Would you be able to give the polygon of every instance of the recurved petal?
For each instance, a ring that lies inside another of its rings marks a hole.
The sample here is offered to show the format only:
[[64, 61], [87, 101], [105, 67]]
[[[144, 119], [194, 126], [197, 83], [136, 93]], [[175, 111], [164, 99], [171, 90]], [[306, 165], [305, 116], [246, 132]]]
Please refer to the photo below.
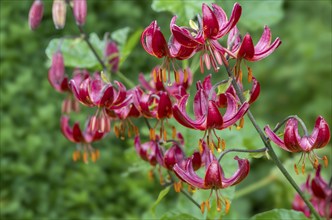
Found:
[[249, 104], [251, 104], [256, 101], [256, 100], [258, 97], [260, 93], [260, 84], [255, 77], [252, 77], [252, 80], [253, 84], [252, 88], [250, 92], [250, 97]]
[[204, 180], [204, 185], [209, 188], [218, 188], [216, 189], [224, 188], [222, 180], [222, 169], [218, 161], [217, 160], [213, 160], [209, 165], [206, 171], [205, 177]]
[[329, 195], [327, 194], [332, 192], [328, 185], [322, 178], [320, 174], [321, 170], [321, 165], [319, 165], [316, 171], [316, 174], [314, 178], [312, 179], [311, 186], [312, 191], [316, 197], [317, 196], [319, 198], [324, 199]]
[[218, 128], [216, 129], [223, 127], [224, 121], [222, 115], [221, 115], [217, 106], [215, 102], [216, 101], [211, 100], [209, 101], [208, 102], [208, 110], [206, 124], [206, 128]]
[[276, 49], [280, 46], [282, 42], [281, 41], [279, 38], [275, 38], [277, 39], [268, 47], [261, 51], [257, 51], [255, 47], [255, 53], [253, 57], [252, 58], [248, 58], [248, 61], [258, 61], [268, 56]]
[[175, 144], [165, 152], [164, 159], [164, 163], [167, 169], [172, 170], [174, 165], [177, 163], [181, 162], [184, 158], [184, 153], [180, 147], [176, 144]]
[[190, 159], [189, 158], [186, 162], [185, 167], [183, 168], [181, 168], [179, 164], [175, 164], [173, 168], [173, 170], [178, 177], [185, 182], [194, 187], [202, 189], [206, 189], [205, 185], [204, 184], [204, 180], [195, 173], [193, 167], [192, 160]]
[[260, 52], [264, 50], [270, 46], [272, 39], [272, 35], [269, 27], [265, 25], [263, 33], [260, 39], [256, 45], [255, 46], [255, 50], [256, 52]]
[[100, 92], [101, 97], [99, 98], [99, 102], [97, 103], [95, 102], [99, 107], [110, 106], [113, 104], [114, 100], [115, 93], [114, 91], [114, 87], [110, 84], [108, 84], [104, 86], [103, 91]]
[[166, 41], [157, 24], [157, 21], [153, 21], [143, 32], [141, 36], [141, 43], [143, 47], [149, 54], [157, 57], [160, 58], [168, 54], [168, 49]]
[[283, 149], [290, 152], [292, 151], [288, 149], [285, 145], [285, 144], [283, 140], [279, 138], [279, 136], [272, 131], [269, 125], [268, 125], [266, 126], [265, 126], [264, 130], [270, 140], [276, 144]]
[[193, 103], [193, 109], [195, 118], [200, 118], [206, 116], [208, 110], [207, 105], [208, 107], [208, 100], [206, 96], [205, 92], [203, 89], [199, 89], [195, 95]]
[[61, 130], [64, 136], [70, 141], [75, 143], [78, 142], [74, 139], [73, 135], [73, 131], [71, 127], [69, 125], [69, 117], [65, 116], [62, 116], [61, 119], [60, 123], [61, 125]]
[[[242, 11], [242, 7], [237, 3], [235, 3], [233, 7], [232, 13], [229, 19], [229, 21], [225, 20], [222, 15], [222, 11], [221, 7], [217, 6], [218, 5], [213, 5], [214, 11], [216, 15], [217, 19], [220, 14], [221, 18], [221, 19], [218, 19], [219, 25], [219, 32], [216, 38], [219, 38], [227, 34], [237, 23], [241, 15]], [[224, 20], [220, 20], [223, 19], [224, 19]]]
[[225, 113], [223, 117], [224, 121], [224, 122], [221, 128], [217, 128], [219, 129], [223, 129], [228, 127], [232, 125], [244, 116], [248, 110], [250, 106], [248, 102], [243, 103], [239, 109], [237, 109], [237, 104], [235, 99], [232, 95], [227, 93], [226, 95], [227, 97], [227, 108]]
[[[316, 120], [315, 127], [310, 137], [314, 139], [315, 139], [315, 141], [313, 145], [313, 148], [321, 148], [327, 145], [330, 139], [330, 130], [328, 125], [324, 118], [321, 116], [319, 116]], [[316, 131], [317, 129], [317, 136], [315, 135]]]
[[288, 120], [285, 127], [284, 137], [284, 141], [286, 148], [287, 148], [292, 152], [309, 151], [311, 150], [311, 146], [309, 144], [305, 144], [304, 141], [301, 146], [300, 143], [300, 137], [298, 133], [298, 123], [297, 119], [293, 118], [292, 118]]
[[206, 116], [202, 116], [201, 118], [197, 118], [194, 120], [193, 120], [187, 115], [186, 110], [187, 98], [188, 100], [189, 95], [186, 95], [182, 97], [178, 104], [175, 104], [173, 107], [173, 115], [176, 120], [181, 124], [186, 127], [195, 129], [204, 130], [205, 130], [206, 126]]
[[172, 103], [167, 93], [168, 92], [161, 92], [159, 96], [160, 99], [159, 100], [157, 114], [158, 119], [165, 118], [170, 118], [172, 115]]
[[254, 46], [253, 43], [251, 36], [248, 34], [247, 33], [244, 37], [242, 42], [239, 48], [237, 55], [237, 59], [245, 58], [246, 59], [250, 59], [254, 56], [255, 52]]
[[213, 37], [218, 34], [219, 28], [218, 20], [217, 19], [213, 11], [204, 3], [202, 5], [203, 24], [203, 30], [205, 39]]
[[223, 174], [222, 176], [222, 184], [223, 188], [225, 188], [229, 186], [235, 185], [241, 182], [248, 174], [250, 169], [249, 160], [245, 159], [241, 159], [236, 156], [234, 159], [237, 160], [238, 164], [238, 168], [236, 172], [234, 173], [232, 177], [228, 178], [224, 178]]

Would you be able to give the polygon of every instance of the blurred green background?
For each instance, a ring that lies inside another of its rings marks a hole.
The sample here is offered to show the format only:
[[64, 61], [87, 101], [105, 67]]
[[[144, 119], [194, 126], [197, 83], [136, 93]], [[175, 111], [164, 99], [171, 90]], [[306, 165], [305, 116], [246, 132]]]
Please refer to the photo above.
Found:
[[[62, 95], [55, 92], [48, 83], [47, 76], [48, 69], [45, 49], [52, 38], [77, 34], [77, 30], [71, 16], [67, 16], [67, 22], [64, 30], [56, 31], [53, 25], [51, 13], [52, 1], [45, 1], [45, 12], [41, 26], [34, 32], [29, 30], [27, 18], [32, 1], [15, 1], [1, 0], [0, 15], [0, 37], [1, 117], [0, 144], [1, 148], [0, 219], [69, 219], [150, 218], [162, 216], [179, 207], [185, 207], [187, 213], [196, 208], [182, 196], [171, 191], [157, 207], [156, 216], [151, 215], [150, 208], [162, 188], [157, 181], [149, 181], [147, 173], [150, 168], [137, 158], [132, 140], [120, 141], [112, 134], [102, 141], [93, 145], [101, 150], [101, 158], [95, 163], [84, 164], [80, 162], [73, 163], [71, 156], [75, 146], [64, 138], [59, 129]], [[273, 126], [288, 115], [297, 114], [303, 119], [311, 130], [318, 115], [322, 115], [331, 126], [331, 94], [331, 1], [280, 1], [280, 7], [276, 9], [272, 8], [257, 15], [258, 23], [251, 26], [246, 17], [253, 17], [257, 14], [243, 13], [239, 26], [242, 33], [249, 31], [257, 42], [266, 20], [259, 20], [260, 16], [265, 16], [278, 10], [274, 24], [266, 23], [272, 30], [274, 37], [279, 36], [284, 42], [272, 55], [258, 63], [248, 65], [252, 67], [253, 73], [261, 84], [261, 95], [251, 109], [262, 127], [266, 124]], [[85, 29], [90, 32], [96, 32], [101, 38], [104, 33], [128, 26], [134, 30], [145, 27], [156, 19], [167, 37], [169, 33], [169, 24], [172, 14], [167, 12], [157, 13], [151, 9], [151, 1], [105, 1], [89, 1], [87, 23]], [[236, 194], [228, 217], [236, 219], [249, 217], [256, 213], [276, 208], [290, 208], [291, 200], [294, 192], [275, 169], [271, 161], [254, 159], [251, 164], [251, 174], [238, 188], [242, 190], [272, 174], [272, 180], [257, 190], [242, 196]], [[147, 73], [161, 61], [149, 56], [138, 43], [120, 71], [136, 81], [139, 72]], [[260, 143], [250, 128], [245, 137], [232, 136], [233, 141], [257, 147], [256, 143]], [[292, 155], [276, 150], [283, 162], [291, 167], [298, 157], [291, 161], [286, 160]], [[331, 144], [325, 150], [316, 152], [321, 155], [327, 154], [332, 161]], [[218, 1], [219, 5], [230, 5], [235, 1]], [[254, 6], [262, 1], [251, 1]], [[195, 79], [204, 77], [198, 73]], [[184, 6], [193, 2], [184, 1]], [[302, 175], [300, 182], [304, 180]]]

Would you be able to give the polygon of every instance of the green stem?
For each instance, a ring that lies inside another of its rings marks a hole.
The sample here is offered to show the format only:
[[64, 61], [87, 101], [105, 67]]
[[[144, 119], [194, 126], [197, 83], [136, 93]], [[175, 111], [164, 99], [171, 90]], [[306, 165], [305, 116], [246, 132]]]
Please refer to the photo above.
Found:
[[220, 154], [219, 159], [218, 157], [218, 162], [220, 162], [223, 156], [228, 153], [233, 152], [238, 152], [251, 153], [255, 153], [264, 152], [268, 150], [265, 146], [264, 148], [253, 150], [237, 149], [230, 149], [226, 150]]
[[272, 175], [270, 175], [253, 184], [238, 191], [237, 190], [234, 199], [236, 199], [251, 193], [267, 185], [276, 179], [276, 176]]
[[[258, 125], [253, 115], [249, 109], [247, 113], [247, 114], [249, 118], [256, 130], [259, 134], [265, 146], [268, 150], [271, 158], [282, 173], [288, 181], [301, 197], [308, 207], [313, 215], [314, 215], [316, 219], [320, 219], [319, 215], [311, 203], [305, 196], [305, 195], [288, 172], [284, 167], [274, 151], [270, 143], [262, 130]], [[240, 88], [237, 83], [233, 73], [232, 72], [229, 67], [229, 63], [228, 62], [224, 56], [221, 56], [224, 65], [229, 77], [232, 79], [232, 84], [242, 104], [243, 102], [244, 104], [245, 100]]]
[[296, 115], [293, 115], [286, 117], [283, 121], [277, 124], [273, 131], [273, 132], [277, 132], [290, 118], [295, 118], [300, 124], [304, 132], [304, 135], [307, 136], [308, 136], [308, 131], [302, 119], [300, 118]]

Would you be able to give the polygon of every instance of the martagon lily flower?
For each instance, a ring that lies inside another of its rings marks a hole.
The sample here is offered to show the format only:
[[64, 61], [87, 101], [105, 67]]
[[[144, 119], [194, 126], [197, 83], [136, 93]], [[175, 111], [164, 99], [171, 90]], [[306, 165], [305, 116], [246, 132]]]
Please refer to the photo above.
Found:
[[233, 47], [230, 48], [231, 52], [230, 55], [235, 58], [239, 60], [244, 59], [253, 62], [263, 59], [272, 53], [276, 49], [281, 45], [281, 41], [278, 36], [271, 45], [272, 36], [270, 28], [265, 25], [263, 33], [257, 44], [254, 46], [252, 39], [250, 34], [246, 34], [242, 40], [240, 36], [239, 31], [236, 26], [230, 31], [228, 38], [228, 45]]
[[197, 51], [202, 50], [202, 55], [200, 61], [201, 72], [204, 72], [204, 68], [203, 63], [205, 63], [207, 69], [211, 69], [211, 64], [216, 72], [217, 72], [219, 68], [217, 64], [222, 65], [222, 60], [220, 56], [224, 56], [223, 55], [225, 51], [222, 47], [217, 40], [221, 38], [227, 34], [236, 24], [241, 16], [242, 10], [241, 6], [237, 3], [235, 3], [229, 21], [226, 14], [222, 8], [216, 4], [212, 4], [212, 9], [205, 4], [202, 5], [202, 9], [203, 19], [199, 19], [198, 27], [192, 20], [190, 24], [191, 28], [187, 27], [180, 27], [175, 24], [176, 20], [176, 16], [174, 16], [171, 22], [171, 30], [175, 40], [177, 40], [183, 47], [195, 49], [197, 53]]
[[[200, 189], [211, 189], [211, 195], [213, 190], [215, 191], [217, 199], [217, 211], [220, 211], [222, 207], [222, 204], [224, 204], [226, 213], [227, 213], [230, 207], [230, 202], [220, 194], [219, 190], [235, 185], [241, 182], [248, 174], [250, 169], [249, 162], [247, 159], [241, 159], [236, 156], [234, 159], [238, 161], [238, 170], [234, 173], [232, 177], [226, 179], [222, 168], [218, 161], [211, 151], [205, 161], [205, 173], [204, 178], [200, 177], [195, 173], [192, 159], [188, 159], [184, 167], [183, 167], [178, 164], [174, 165], [173, 169], [176, 174], [180, 179], [194, 187]], [[205, 207], [210, 208], [209, 199], [201, 204], [201, 210], [204, 214]]]
[[[199, 130], [206, 131], [204, 137], [207, 133], [207, 140], [208, 146], [212, 149], [216, 146], [219, 151], [221, 144], [221, 140], [215, 133], [214, 129], [221, 130], [231, 126], [235, 124], [238, 120], [242, 118], [249, 108], [249, 104], [246, 102], [239, 107], [235, 97], [230, 93], [221, 94], [217, 96], [214, 91], [214, 87], [211, 86], [210, 75], [204, 79], [203, 85], [200, 81], [197, 84], [197, 88], [198, 90], [194, 98], [193, 108], [195, 119], [189, 117], [186, 110], [186, 106], [189, 95], [183, 96], [178, 103], [173, 106], [173, 116], [179, 123], [188, 128]], [[219, 108], [221, 108], [220, 98], [221, 96], [225, 97], [227, 105], [224, 115], [219, 112]], [[212, 135], [213, 134], [218, 138], [218, 145], [213, 144]]]
[[[310, 136], [301, 120], [301, 124], [305, 134], [301, 137], [299, 133], [298, 126], [298, 119], [294, 117], [290, 118], [287, 122], [285, 126], [284, 133], [284, 137], [283, 141], [275, 132], [274, 133], [268, 125], [264, 128], [265, 132], [271, 141], [277, 144], [278, 146], [287, 151], [296, 153], [301, 151], [302, 153], [299, 163], [302, 159], [302, 171], [304, 174], [305, 168], [305, 159], [307, 154], [310, 161], [316, 169], [318, 166], [318, 159], [321, 159], [315, 154], [314, 149], [324, 148], [328, 143], [330, 139], [330, 132], [329, 127], [327, 123], [321, 115], [316, 120], [315, 126]], [[323, 159], [326, 167], [327, 166], [328, 160], [325, 155], [322, 159]], [[296, 163], [294, 166], [296, 172], [298, 173]]]
[[61, 130], [64, 136], [70, 141], [79, 144], [77, 145], [77, 149], [73, 154], [73, 160], [76, 161], [82, 158], [82, 159], [84, 163], [88, 163], [88, 161], [89, 155], [91, 159], [94, 163], [99, 157], [99, 150], [94, 149], [91, 145], [91, 143], [99, 140], [103, 138], [105, 134], [104, 132], [97, 131], [93, 131], [91, 128], [91, 119], [92, 118], [88, 119], [87, 125], [83, 133], [77, 121], [72, 128], [69, 125], [69, 117], [65, 116], [61, 116]]

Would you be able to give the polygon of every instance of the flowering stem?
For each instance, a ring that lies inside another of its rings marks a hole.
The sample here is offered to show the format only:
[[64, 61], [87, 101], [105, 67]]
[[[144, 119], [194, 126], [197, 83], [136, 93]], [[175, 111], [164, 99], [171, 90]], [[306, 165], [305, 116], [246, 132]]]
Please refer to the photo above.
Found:
[[267, 149], [269, 148], [266, 147], [262, 148], [254, 150], [237, 149], [230, 149], [226, 150], [220, 154], [219, 159], [218, 157], [218, 162], [220, 162], [223, 156], [227, 154], [227, 153], [234, 152], [239, 152], [250, 153], [254, 153], [265, 152], [269, 150]]
[[289, 116], [286, 118], [281, 122], [277, 124], [273, 131], [273, 132], [277, 132], [290, 118], [294, 118], [298, 120], [299, 123], [300, 121], [300, 124], [304, 132], [304, 135], [307, 136], [308, 136], [308, 131], [304, 123], [301, 118], [300, 118], [296, 115], [292, 115], [290, 116]]
[[[278, 168], [282, 173], [288, 181], [301, 197], [306, 204], [310, 210], [310, 212], [314, 215], [316, 219], [320, 219], [319, 215], [311, 203], [306, 197], [294, 180], [284, 167], [274, 151], [270, 143], [264, 134], [262, 130], [258, 125], [253, 115], [249, 109], [247, 113], [249, 118], [256, 130], [259, 134], [263, 143], [268, 150], [270, 156]], [[237, 83], [235, 78], [234, 75], [229, 67], [229, 64], [225, 57], [222, 54], [221, 58], [226, 70], [228, 75], [232, 80], [232, 84], [242, 104], [246, 101], [242, 93], [240, 88]]]
[[122, 80], [123, 80], [124, 83], [131, 88], [134, 88], [135, 86], [134, 82], [132, 81], [123, 74], [123, 73], [119, 71], [115, 74]]

